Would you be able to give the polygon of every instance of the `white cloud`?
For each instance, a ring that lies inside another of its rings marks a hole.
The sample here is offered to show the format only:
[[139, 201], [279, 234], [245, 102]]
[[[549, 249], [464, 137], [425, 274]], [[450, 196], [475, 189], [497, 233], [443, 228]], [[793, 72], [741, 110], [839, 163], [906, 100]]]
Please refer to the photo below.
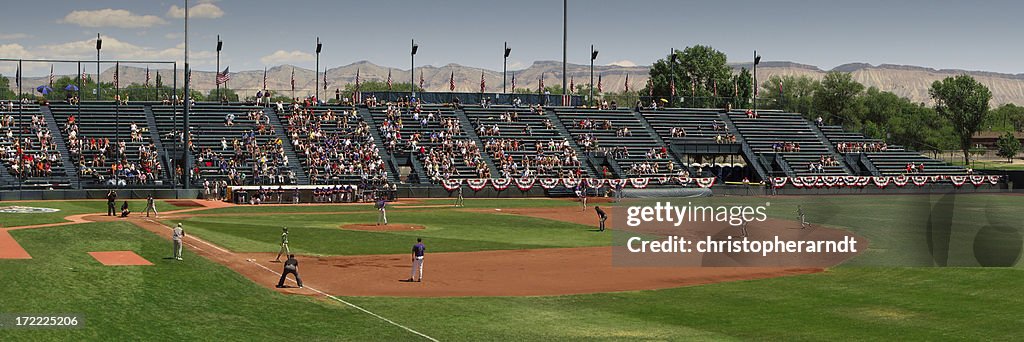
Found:
[[[213, 19], [222, 17], [224, 14], [223, 10], [214, 4], [208, 2], [206, 3], [202, 3], [191, 7], [189, 13], [189, 18], [192, 19], [196, 18], [207, 19]], [[184, 8], [172, 5], [165, 16], [172, 18], [179, 19], [184, 19]]]
[[618, 61], [612, 62], [606, 65], [612, 66], [629, 67], [633, 67], [637, 66], [637, 64], [629, 60], [622, 60]]
[[[184, 54], [184, 44], [180, 43], [173, 47], [161, 49], [136, 45], [122, 41], [116, 38], [108, 36], [103, 36], [102, 59], [174, 61], [182, 61]], [[40, 55], [56, 58], [77, 58], [90, 59], [95, 58], [95, 39], [84, 40], [40, 46], [32, 50]], [[200, 50], [190, 50], [190, 63], [205, 63], [214, 58], [216, 54], [212, 51]]]
[[17, 40], [29, 38], [32, 36], [24, 33], [0, 33], [0, 40]]
[[[0, 44], [0, 58], [25, 59], [34, 58], [35, 56], [21, 45], [19, 44]], [[0, 63], [0, 73], [13, 75], [17, 68], [17, 63], [11, 62]], [[30, 70], [40, 64], [37, 63], [23, 63], [23, 70]]]
[[130, 28], [145, 28], [154, 26], [164, 24], [164, 20], [157, 16], [151, 15], [137, 15], [127, 10], [119, 9], [107, 9], [90, 11], [86, 10], [74, 11], [68, 14], [57, 23], [73, 24], [85, 27], [107, 27]]
[[277, 64], [292, 63], [313, 61], [315, 57], [313, 54], [296, 50], [297, 51], [289, 51], [279, 50], [269, 55], [265, 56], [260, 59], [262, 63], [272, 65]]
[[179, 33], [168, 33], [164, 35], [165, 38], [171, 40], [180, 40], [183, 38], [183, 34]]

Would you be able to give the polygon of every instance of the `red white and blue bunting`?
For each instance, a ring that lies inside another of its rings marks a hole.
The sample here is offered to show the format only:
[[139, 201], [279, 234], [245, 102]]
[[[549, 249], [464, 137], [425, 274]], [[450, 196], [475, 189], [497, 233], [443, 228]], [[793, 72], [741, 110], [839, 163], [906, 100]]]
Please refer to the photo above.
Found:
[[595, 178], [588, 178], [585, 180], [587, 188], [591, 188], [594, 189], [602, 187], [605, 183], [605, 179]]
[[484, 178], [482, 179], [467, 179], [466, 182], [469, 188], [475, 191], [479, 191], [481, 190], [486, 186], [488, 179]]
[[563, 178], [562, 181], [563, 185], [567, 188], [571, 189], [576, 187], [581, 183], [581, 179], [575, 178]]
[[550, 190], [558, 186], [560, 179], [556, 178], [543, 178], [538, 180], [542, 188]]
[[629, 182], [632, 187], [638, 189], [642, 189], [647, 187], [649, 182], [649, 178], [629, 178]]
[[772, 183], [777, 189], [790, 184], [797, 188], [825, 188], [848, 187], [865, 187], [871, 184], [878, 188], [885, 188], [892, 184], [901, 187], [911, 184], [920, 187], [930, 183], [935, 184], [947, 182], [957, 187], [961, 187], [968, 182], [976, 187], [988, 183], [994, 185], [999, 183], [1001, 176], [997, 175], [950, 175], [928, 176], [915, 176], [900, 175], [896, 176], [879, 176], [875, 177], [857, 176], [811, 176], [789, 177], [774, 177]]
[[502, 191], [506, 189], [510, 186], [512, 182], [512, 178], [497, 178], [491, 180], [492, 185], [495, 190]]
[[527, 191], [531, 189], [533, 187], [537, 180], [536, 178], [519, 178], [515, 179], [516, 186], [519, 190], [523, 191]]
[[463, 180], [461, 179], [447, 179], [442, 181], [442, 186], [448, 191], [453, 191], [461, 187]]

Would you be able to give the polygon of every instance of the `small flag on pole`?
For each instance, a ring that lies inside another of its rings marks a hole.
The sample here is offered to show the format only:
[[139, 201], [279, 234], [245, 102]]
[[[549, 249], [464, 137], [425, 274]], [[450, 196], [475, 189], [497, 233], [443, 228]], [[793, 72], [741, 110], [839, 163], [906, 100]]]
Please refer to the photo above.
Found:
[[676, 86], [674, 80], [674, 76], [671, 80], [670, 78], [670, 92], [672, 96], [676, 96], [677, 95], [677, 91]]
[[565, 93], [572, 94], [574, 93], [575, 86], [574, 83], [574, 77], [572, 78], [570, 78], [570, 83], [568, 91]]
[[449, 88], [451, 92], [455, 92], [455, 88], [454, 71], [451, 72], [450, 80], [450, 84]]
[[267, 68], [265, 67], [263, 78], [263, 85], [262, 89], [265, 90], [267, 90]]
[[353, 102], [357, 103], [357, 104], [361, 102], [360, 81], [360, 69], [357, 69], [357, 73], [355, 79], [355, 89], [353, 93]]
[[603, 75], [599, 74], [598, 79], [598, 86], [597, 84], [598, 93], [602, 93], [603, 91], [602, 80], [602, 76]]
[[21, 64], [19, 60], [19, 64], [16, 73], [16, 84], [19, 88], [21, 85], [21, 80], [22, 76], [21, 69]]
[[629, 92], [629, 78], [627, 73], [625, 79], [624, 83], [625, 87], [625, 92]]
[[224, 84], [230, 80], [229, 67], [226, 67], [224, 70], [216, 75], [216, 79], [217, 85]]
[[51, 89], [53, 87], [54, 77], [55, 79], [53, 66], [51, 63], [51, 67], [49, 76], [49, 80], [48, 84]]
[[516, 84], [516, 82], [515, 73], [512, 73], [511, 88], [513, 93], [515, 92]]
[[480, 92], [483, 93], [485, 92], [486, 85], [485, 81], [484, 74], [483, 70], [481, 70]]
[[151, 78], [150, 75], [150, 69], [147, 65], [145, 81], [145, 87], [149, 87]]
[[389, 71], [386, 83], [389, 91], [392, 90], [392, 78], [391, 69], [389, 69]]
[[544, 87], [544, 81], [545, 73], [542, 73], [542, 75], [539, 79], [538, 88], [538, 93], [543, 93]]
[[115, 65], [115, 68], [113, 78], [115, 86], [116, 89], [120, 88], [119, 87], [119, 63], [118, 61]]
[[293, 91], [294, 93], [295, 87], [295, 82], [294, 71], [294, 67], [291, 71], [291, 76], [290, 81], [291, 91]]
[[327, 72], [325, 69], [323, 77], [323, 90], [328, 90], [328, 83], [327, 76]]

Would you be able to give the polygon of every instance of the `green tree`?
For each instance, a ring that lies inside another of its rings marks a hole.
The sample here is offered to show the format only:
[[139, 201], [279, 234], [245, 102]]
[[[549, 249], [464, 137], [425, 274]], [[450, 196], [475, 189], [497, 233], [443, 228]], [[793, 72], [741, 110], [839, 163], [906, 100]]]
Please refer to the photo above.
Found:
[[814, 95], [814, 107], [827, 123], [838, 124], [846, 126], [848, 122], [855, 122], [857, 118], [854, 111], [848, 110], [855, 106], [857, 96], [864, 90], [864, 86], [852, 79], [852, 75], [848, 73], [837, 72], [833, 71], [825, 75]]
[[0, 100], [12, 100], [16, 98], [15, 92], [10, 89], [10, 80], [6, 76], [0, 75]]
[[732, 96], [732, 102], [733, 108], [747, 108], [751, 107], [752, 90], [753, 80], [752, 73], [744, 67], [740, 71], [738, 74], [733, 75], [731, 88], [732, 92], [726, 96]]
[[996, 144], [997, 150], [997, 155], [1001, 157], [1007, 158], [1008, 163], [1012, 163], [1014, 157], [1021, 151], [1021, 143], [1011, 132], [1007, 132], [999, 138]]
[[815, 93], [820, 87], [820, 82], [807, 76], [797, 76], [787, 75], [785, 76], [773, 75], [761, 84], [761, 92], [759, 98], [766, 99], [776, 99], [773, 108], [782, 110], [787, 112], [800, 113], [806, 118], [813, 121], [818, 115], [814, 108], [814, 97]]
[[[219, 89], [221, 98], [226, 98], [230, 101], [240, 101], [240, 96], [233, 90], [225, 87]], [[219, 101], [220, 99], [217, 95], [217, 89], [211, 89], [207, 95], [207, 98], [212, 100]]]
[[[671, 82], [674, 78], [677, 91], [677, 101], [690, 97], [686, 102], [686, 106], [703, 107], [721, 107], [734, 94], [732, 85], [735, 80], [725, 54], [708, 46], [697, 45], [675, 51], [675, 63], [672, 62], [673, 55], [669, 55], [653, 63], [649, 72], [651, 80], [650, 84], [637, 91], [638, 94], [649, 94], [652, 86], [654, 96], [668, 98], [671, 93]], [[738, 88], [749, 88], [751, 83], [738, 84]]]
[[1024, 131], [1024, 107], [1009, 103], [992, 110], [991, 114], [987, 117], [987, 121], [985, 125], [990, 130], [1011, 130], [1018, 132]]
[[973, 135], [979, 131], [989, 112], [989, 102], [992, 95], [990, 90], [970, 76], [965, 74], [953, 77], [948, 77], [941, 81], [934, 81], [928, 93], [936, 103], [936, 111], [950, 122], [959, 143], [959, 147], [963, 153], [965, 165], [969, 165], [970, 159], [969, 152]]

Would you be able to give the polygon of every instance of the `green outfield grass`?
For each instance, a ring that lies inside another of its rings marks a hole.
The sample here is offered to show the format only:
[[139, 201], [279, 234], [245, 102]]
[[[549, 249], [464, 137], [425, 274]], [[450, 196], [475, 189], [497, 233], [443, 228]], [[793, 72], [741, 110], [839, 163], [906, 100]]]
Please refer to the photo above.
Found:
[[377, 213], [329, 214], [285, 214], [269, 216], [228, 216], [196, 217], [183, 220], [168, 220], [165, 224], [183, 223], [187, 231], [231, 250], [242, 252], [278, 252], [282, 225], [288, 227], [291, 250], [301, 254], [347, 255], [406, 253], [409, 242], [420, 236], [430, 241], [432, 251], [443, 252], [564, 247], [602, 246], [611, 244], [607, 235], [594, 232], [594, 227], [529, 217], [503, 214], [467, 213], [454, 210], [410, 209], [388, 211], [389, 222], [424, 225], [425, 230], [385, 232], [352, 231], [339, 229], [341, 225], [356, 223], [375, 224]]
[[[106, 200], [97, 200], [93, 201], [26, 201], [0, 202], [0, 206], [24, 206], [61, 209], [57, 213], [22, 214], [0, 213], [0, 226], [9, 227], [66, 222], [64, 217], [78, 214], [99, 213], [105, 214], [107, 210]], [[146, 206], [146, 199], [140, 200], [128, 200], [131, 210], [136, 213], [142, 212]], [[163, 201], [156, 200], [157, 211], [164, 212], [183, 208], [169, 204]], [[117, 202], [116, 208], [119, 212], [123, 200]]]
[[[238, 206], [205, 210], [203, 213], [214, 214], [239, 214], [272, 212], [279, 213], [331, 213], [335, 212], [339, 213], [350, 212], [371, 211], [375, 210], [373, 203], [363, 203], [361, 204], [329, 205], [272, 206]], [[557, 206], [571, 206], [578, 205], [578, 203], [566, 200], [559, 200], [542, 198], [532, 199], [474, 199], [466, 198], [464, 208], [490, 209], [496, 208], [552, 207]], [[424, 199], [409, 203], [391, 204], [390, 209], [413, 209], [414, 207], [427, 205], [436, 206], [453, 206], [449, 208], [441, 207], [431, 209], [454, 209], [454, 199]]]

